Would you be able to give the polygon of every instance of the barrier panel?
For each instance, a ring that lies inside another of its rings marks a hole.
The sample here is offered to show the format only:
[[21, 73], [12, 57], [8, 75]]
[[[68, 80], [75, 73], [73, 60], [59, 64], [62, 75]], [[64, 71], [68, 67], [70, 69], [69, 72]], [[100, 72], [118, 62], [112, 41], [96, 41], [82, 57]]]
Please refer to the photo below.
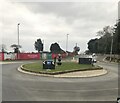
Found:
[[[54, 59], [56, 57], [57, 58], [59, 54], [56, 54], [52, 53], [52, 59]], [[67, 56], [66, 53], [62, 53], [64, 54], [61, 54], [62, 58], [65, 58]]]
[[19, 53], [18, 56], [17, 56], [19, 60], [35, 60], [33, 59], [39, 60], [40, 58], [40, 53]]
[[42, 59], [47, 59], [47, 54], [46, 53], [42, 53]]
[[67, 56], [65, 52], [64, 54], [61, 54], [62, 58], [65, 58]]
[[3, 61], [4, 59], [4, 53], [0, 52], [0, 61]]
[[52, 54], [50, 53], [47, 54], [47, 59], [50, 59], [48, 60], [52, 59]]
[[53, 52], [52, 57], [53, 60], [56, 56], [57, 59], [58, 55], [59, 54], [54, 54]]
[[17, 54], [15, 53], [4, 53], [4, 60], [16, 60], [17, 58]]

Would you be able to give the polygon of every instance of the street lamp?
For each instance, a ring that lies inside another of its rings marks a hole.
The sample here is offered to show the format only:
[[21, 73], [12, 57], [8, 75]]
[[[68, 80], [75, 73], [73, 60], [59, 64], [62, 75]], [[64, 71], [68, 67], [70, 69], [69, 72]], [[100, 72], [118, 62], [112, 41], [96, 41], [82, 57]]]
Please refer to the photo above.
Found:
[[19, 45], [19, 27], [20, 23], [19, 22], [17, 26], [18, 36], [18, 47]]
[[45, 43], [44, 39], [42, 40], [43, 46], [43, 50], [41, 51], [44, 51], [44, 43]]
[[68, 45], [68, 35], [70, 34], [67, 34], [66, 43], [66, 51], [67, 53]]
[[17, 25], [18, 37], [18, 60], [19, 58], [19, 27], [20, 23], [17, 24]]

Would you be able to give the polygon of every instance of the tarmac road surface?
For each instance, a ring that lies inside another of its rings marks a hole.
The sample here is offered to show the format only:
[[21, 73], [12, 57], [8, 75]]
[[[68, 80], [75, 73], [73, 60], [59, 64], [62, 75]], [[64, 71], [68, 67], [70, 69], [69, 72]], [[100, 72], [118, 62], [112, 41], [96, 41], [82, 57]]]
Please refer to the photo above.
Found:
[[108, 74], [101, 76], [97, 77], [85, 78], [61, 78], [45, 77], [35, 76], [21, 73], [16, 69], [22, 64], [26, 62], [24, 61], [23, 63], [21, 62], [5, 64], [2, 64], [2, 101], [116, 101], [118, 96], [118, 65], [113, 63], [108, 63], [98, 62], [97, 64], [104, 67], [105, 68], [109, 71]]

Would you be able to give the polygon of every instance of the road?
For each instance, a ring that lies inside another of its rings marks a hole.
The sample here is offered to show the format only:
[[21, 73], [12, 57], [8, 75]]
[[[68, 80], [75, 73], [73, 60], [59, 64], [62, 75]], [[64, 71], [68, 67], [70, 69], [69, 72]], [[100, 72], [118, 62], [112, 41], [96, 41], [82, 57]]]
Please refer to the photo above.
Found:
[[113, 63], [107, 63], [99, 62], [96, 64], [102, 66], [105, 68], [109, 71], [108, 74], [101, 76], [97, 77], [85, 78], [61, 78], [45, 77], [35, 76], [21, 73], [16, 69], [22, 64], [26, 62], [24, 61], [25, 62], [21, 62], [6, 64], [2, 64], [2, 100], [5, 101], [116, 101], [116, 100], [118, 96], [118, 65]]

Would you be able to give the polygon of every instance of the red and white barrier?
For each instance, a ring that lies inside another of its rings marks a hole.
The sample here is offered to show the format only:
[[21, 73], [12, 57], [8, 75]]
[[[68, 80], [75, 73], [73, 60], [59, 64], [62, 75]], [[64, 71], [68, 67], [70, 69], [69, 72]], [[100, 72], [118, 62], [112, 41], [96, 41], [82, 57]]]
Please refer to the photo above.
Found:
[[[0, 56], [0, 61], [9, 60], [40, 60], [41, 59], [40, 56], [41, 58], [40, 53], [17, 53], [19, 54], [15, 53], [2, 53], [1, 51]], [[57, 59], [58, 55], [59, 54], [55, 54], [53, 52], [51, 56], [53, 60], [56, 56]], [[44, 56], [45, 60], [47, 58], [47, 54], [42, 54], [42, 59]], [[62, 58], [65, 58], [67, 56], [64, 52], [64, 54], [61, 54]]]
[[39, 60], [40, 58], [40, 53], [19, 53], [17, 56], [18, 59], [21, 60], [34, 60], [32, 59]]
[[0, 52], [0, 61], [3, 61], [4, 59], [4, 53]]
[[15, 53], [4, 53], [4, 60], [13, 60], [17, 59], [17, 54]]
[[[57, 59], [58, 55], [59, 54], [54, 54], [53, 52], [52, 57], [53, 60], [56, 56]], [[61, 54], [62, 58], [65, 58], [67, 56], [65, 52], [64, 54]]]
[[52, 57], [53, 60], [56, 56], [57, 59], [58, 55], [59, 54], [54, 54], [53, 52]]

